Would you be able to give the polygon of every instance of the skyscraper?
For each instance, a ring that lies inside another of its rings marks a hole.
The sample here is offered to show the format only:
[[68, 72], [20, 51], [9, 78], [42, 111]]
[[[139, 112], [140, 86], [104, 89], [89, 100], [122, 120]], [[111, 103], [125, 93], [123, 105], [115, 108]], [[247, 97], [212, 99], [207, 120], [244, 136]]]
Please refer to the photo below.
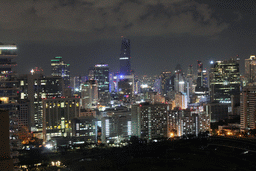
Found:
[[132, 105], [131, 114], [131, 118], [132, 124], [131, 122], [132, 131], [132, 135], [137, 136], [140, 138], [150, 140], [158, 138], [164, 138], [168, 137], [168, 117], [170, 109], [170, 105], [166, 104], [156, 104], [142, 103], [140, 104]]
[[251, 84], [251, 85], [244, 87], [242, 92], [241, 94], [240, 115], [240, 119], [241, 129], [245, 130], [252, 129], [256, 129], [256, 92], [256, 88], [255, 84]]
[[108, 64], [96, 64], [94, 68], [94, 79], [97, 80], [98, 86], [98, 93], [99, 93], [98, 97], [101, 102], [107, 102], [107, 100], [109, 96], [109, 69]]
[[[17, 78], [15, 72], [13, 72], [12, 68], [18, 65], [13, 61], [17, 56], [17, 46], [15, 45], [5, 45], [1, 43], [0, 46], [0, 109], [9, 111], [9, 126], [11, 150], [11, 154], [10, 154], [12, 158], [18, 155], [17, 149], [18, 151], [19, 147], [19, 140], [17, 134], [19, 127], [18, 128], [19, 118], [19, 112], [17, 107], [18, 105], [18, 93], [17, 82], [18, 84]], [[14, 163], [18, 163], [18, 159], [16, 158], [17, 159], [13, 159]]]
[[239, 62], [239, 58], [232, 58], [229, 60], [211, 62], [210, 83], [210, 96], [211, 102], [226, 103], [231, 103], [231, 95], [234, 95], [235, 98], [239, 100], [240, 90], [240, 81]]
[[203, 65], [201, 61], [197, 61], [197, 75], [198, 73], [197, 78], [197, 87], [202, 87], [203, 85]]
[[172, 73], [169, 71], [165, 72], [162, 72], [160, 76], [161, 80], [161, 94], [164, 96], [166, 96], [167, 93], [172, 90], [173, 87], [171, 85], [171, 79]]
[[251, 55], [249, 59], [245, 59], [245, 76], [247, 80], [248, 83], [256, 82], [256, 60], [255, 55]]
[[120, 75], [130, 75], [131, 73], [130, 55], [130, 40], [125, 38], [123, 38], [122, 41], [121, 48], [121, 52], [119, 60], [120, 62]]
[[52, 71], [51, 75], [54, 76], [59, 76], [63, 78], [64, 82], [65, 89], [66, 87], [67, 89], [70, 85], [70, 64], [66, 64], [62, 59], [62, 57], [58, 56], [51, 60], [51, 65]]

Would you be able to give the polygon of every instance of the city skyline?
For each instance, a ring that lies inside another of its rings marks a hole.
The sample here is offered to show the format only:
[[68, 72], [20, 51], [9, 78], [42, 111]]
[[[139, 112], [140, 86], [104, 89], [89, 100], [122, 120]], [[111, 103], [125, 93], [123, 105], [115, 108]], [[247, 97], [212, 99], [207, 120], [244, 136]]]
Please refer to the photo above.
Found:
[[107, 4], [102, 1], [95, 2], [78, 0], [48, 1], [4, 1], [0, 2], [5, 8], [1, 8], [2, 17], [0, 19], [2, 43], [16, 43], [18, 47], [18, 51], [19, 57], [15, 60], [18, 64], [17, 68], [19, 73], [28, 73], [34, 67], [42, 67], [46, 75], [50, 75], [50, 60], [57, 56], [62, 56], [65, 61], [70, 64], [70, 72], [71, 76], [80, 75], [87, 75], [88, 69], [98, 63], [108, 63], [111, 71], [115, 72], [119, 70], [119, 61], [121, 36], [131, 40], [131, 65], [133, 70], [139, 75], [152, 75], [159, 74], [163, 71], [174, 71], [175, 66], [180, 63], [185, 72], [187, 69], [188, 65], [192, 64], [195, 69], [196, 64], [196, 60], [200, 60], [208, 70], [210, 60], [218, 60], [229, 59], [238, 55], [241, 59], [240, 64], [242, 74], [244, 71], [244, 60], [255, 54], [254, 28], [256, 17], [254, 16], [255, 10], [251, 8], [255, 6], [255, 2], [251, 0], [246, 2], [235, 2], [229, 3], [218, 0], [213, 2], [197, 0], [191, 1], [184, 0], [166, 1], [146, 1], [142, 0], [134, 1], [111, 1]]

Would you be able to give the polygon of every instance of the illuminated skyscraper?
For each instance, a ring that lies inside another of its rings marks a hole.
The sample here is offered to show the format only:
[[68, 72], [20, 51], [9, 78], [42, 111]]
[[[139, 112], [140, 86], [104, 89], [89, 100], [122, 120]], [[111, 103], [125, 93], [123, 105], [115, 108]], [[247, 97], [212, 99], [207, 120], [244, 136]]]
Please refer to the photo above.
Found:
[[256, 129], [256, 92], [256, 88], [255, 84], [251, 84], [251, 85], [244, 87], [242, 92], [241, 94], [240, 113], [240, 117], [241, 129], [245, 130], [252, 129]]
[[[19, 145], [17, 133], [19, 128], [18, 126], [19, 120], [19, 112], [17, 106], [19, 105], [18, 102], [18, 93], [17, 82], [18, 84], [17, 78], [15, 72], [12, 71], [13, 67], [17, 66], [16, 62], [11, 61], [17, 57], [17, 46], [15, 45], [6, 45], [0, 44], [0, 109], [6, 110], [9, 111], [9, 120], [10, 144], [11, 152], [10, 154], [12, 158], [18, 155]], [[18, 163], [17, 158], [13, 159], [14, 163]]]
[[203, 87], [203, 65], [201, 61], [197, 61], [197, 75], [198, 73], [197, 80], [197, 87]]
[[63, 78], [64, 82], [65, 88], [68, 88], [70, 85], [70, 64], [66, 64], [62, 59], [63, 58], [58, 56], [51, 60], [51, 65], [52, 71], [51, 75], [54, 76], [59, 76]]
[[107, 98], [109, 97], [109, 69], [108, 64], [96, 64], [94, 70], [94, 79], [97, 80], [98, 86], [98, 91], [99, 95], [98, 96], [99, 100], [103, 102], [107, 102]]
[[169, 71], [165, 72], [162, 72], [160, 76], [161, 80], [161, 93], [163, 96], [167, 96], [166, 95], [169, 91], [173, 90], [172, 84], [171, 83], [171, 79], [172, 73]]
[[158, 138], [169, 137], [168, 132], [168, 117], [170, 109], [170, 105], [166, 104], [156, 104], [142, 103], [140, 104], [132, 105], [131, 114], [131, 125], [132, 135], [137, 136], [140, 138], [150, 140]]
[[256, 82], [256, 60], [255, 55], [251, 55], [249, 59], [245, 59], [245, 77], [247, 78], [247, 82], [250, 83]]
[[240, 88], [240, 81], [239, 62], [239, 58], [231, 58], [230, 60], [220, 61], [210, 62], [212, 63], [211, 67], [210, 78], [210, 94], [211, 102], [226, 103], [231, 103], [231, 95], [235, 95], [234, 96], [239, 102]]
[[130, 75], [131, 73], [130, 55], [130, 40], [125, 38], [123, 38], [122, 41], [121, 48], [121, 52], [119, 60], [120, 62], [120, 74], [123, 75]]

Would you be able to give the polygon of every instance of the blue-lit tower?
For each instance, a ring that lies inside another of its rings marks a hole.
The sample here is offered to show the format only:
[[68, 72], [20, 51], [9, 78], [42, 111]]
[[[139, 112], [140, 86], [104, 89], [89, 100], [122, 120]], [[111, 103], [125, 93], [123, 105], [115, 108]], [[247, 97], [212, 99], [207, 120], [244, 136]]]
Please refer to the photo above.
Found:
[[123, 75], [130, 75], [131, 73], [130, 55], [130, 40], [125, 38], [123, 38], [122, 41], [121, 48], [121, 52], [119, 60], [120, 60], [120, 74]]

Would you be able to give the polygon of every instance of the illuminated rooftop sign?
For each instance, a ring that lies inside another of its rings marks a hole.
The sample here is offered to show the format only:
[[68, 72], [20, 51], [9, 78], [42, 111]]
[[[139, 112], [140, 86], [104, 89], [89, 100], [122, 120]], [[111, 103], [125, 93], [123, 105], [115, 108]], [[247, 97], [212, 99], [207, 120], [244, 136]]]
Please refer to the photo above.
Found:
[[0, 50], [16, 50], [17, 48], [17, 46], [15, 45], [0, 45]]

